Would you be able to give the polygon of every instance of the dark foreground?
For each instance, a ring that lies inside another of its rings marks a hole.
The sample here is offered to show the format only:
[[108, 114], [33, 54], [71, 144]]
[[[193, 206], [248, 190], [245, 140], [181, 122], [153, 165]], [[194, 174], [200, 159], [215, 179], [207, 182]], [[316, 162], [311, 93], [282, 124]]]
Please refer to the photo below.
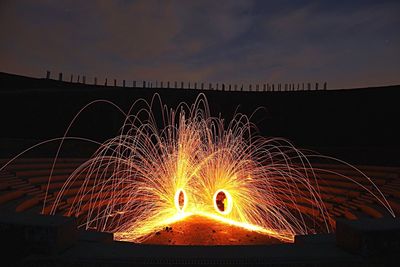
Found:
[[76, 221], [72, 218], [53, 216], [54, 217], [22, 214], [7, 214], [1, 213], [0, 227], [2, 238], [2, 266], [142, 266], [187, 265], [194, 266], [295, 266], [396, 266], [399, 261], [400, 245], [398, 241], [400, 236], [400, 227], [399, 220], [391, 219], [367, 219], [363, 221], [337, 221], [337, 234], [323, 235], [297, 236], [293, 244], [255, 245], [221, 246], [193, 246], [147, 245], [113, 241], [112, 234], [80, 231], [76, 227]]

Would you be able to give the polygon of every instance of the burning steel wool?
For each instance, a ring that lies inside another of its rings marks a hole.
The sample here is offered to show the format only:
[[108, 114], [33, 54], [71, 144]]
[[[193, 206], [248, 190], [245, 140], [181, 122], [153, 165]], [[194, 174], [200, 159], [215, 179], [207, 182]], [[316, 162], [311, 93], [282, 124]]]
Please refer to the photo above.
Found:
[[[266, 138], [258, 135], [255, 127], [246, 115], [236, 114], [230, 122], [226, 123], [223, 119], [211, 116], [205, 96], [200, 94], [193, 105], [181, 104], [174, 110], [162, 105], [160, 98], [156, 94], [150, 104], [143, 100], [135, 102], [126, 117], [119, 135], [101, 144], [93, 156], [74, 171], [65, 182], [54, 200], [45, 200], [43, 208], [50, 207], [48, 214], [55, 214], [62, 199], [73, 191], [70, 186], [78, 179], [84, 176], [84, 181], [78, 190], [74, 189], [74, 196], [66, 215], [80, 217], [81, 227], [115, 233], [115, 239], [141, 242], [165, 226], [192, 216], [201, 216], [221, 222], [271, 236], [285, 242], [292, 242], [295, 235], [317, 232], [331, 232], [334, 228], [334, 222], [322, 201], [317, 179], [308, 158], [303, 152], [297, 149], [288, 141], [278, 138]], [[369, 178], [365, 177], [376, 191], [365, 188], [394, 216], [392, 209], [382, 194]], [[161, 108], [162, 126], [158, 126], [153, 111], [157, 102]], [[130, 114], [139, 103], [146, 105], [135, 114]]]

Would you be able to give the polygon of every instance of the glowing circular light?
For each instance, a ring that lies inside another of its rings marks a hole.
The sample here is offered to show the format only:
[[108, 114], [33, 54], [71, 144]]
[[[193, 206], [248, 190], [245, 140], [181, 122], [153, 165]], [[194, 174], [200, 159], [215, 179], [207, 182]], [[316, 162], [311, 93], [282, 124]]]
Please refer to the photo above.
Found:
[[225, 215], [229, 214], [232, 210], [233, 204], [232, 198], [229, 192], [223, 189], [220, 189], [216, 191], [213, 197], [213, 202], [215, 210], [220, 213], [224, 215]]
[[183, 212], [187, 205], [187, 197], [186, 192], [182, 189], [178, 189], [175, 194], [174, 200], [175, 204], [175, 206], [179, 212], [180, 211]]

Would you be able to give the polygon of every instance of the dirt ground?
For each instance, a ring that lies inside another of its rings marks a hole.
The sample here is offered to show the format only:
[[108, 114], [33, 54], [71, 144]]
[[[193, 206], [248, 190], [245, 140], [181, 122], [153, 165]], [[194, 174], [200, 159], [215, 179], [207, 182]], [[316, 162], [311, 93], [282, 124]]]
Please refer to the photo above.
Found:
[[255, 232], [244, 229], [236, 226], [228, 225], [224, 223], [200, 216], [195, 215], [184, 219], [164, 228], [163, 230], [156, 233], [147, 239], [144, 243], [149, 244], [178, 245], [246, 245], [269, 244], [273, 244], [282, 243], [278, 239]]

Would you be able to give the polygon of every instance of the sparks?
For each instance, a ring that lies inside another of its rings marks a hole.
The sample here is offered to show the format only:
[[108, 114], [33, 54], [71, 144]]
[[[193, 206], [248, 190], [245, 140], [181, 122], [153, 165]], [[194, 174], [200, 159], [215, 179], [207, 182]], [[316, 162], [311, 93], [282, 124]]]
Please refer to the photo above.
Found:
[[[276, 138], [267, 138], [257, 135], [254, 126], [244, 114], [238, 114], [227, 124], [221, 119], [210, 115], [206, 98], [201, 94], [191, 107], [183, 104], [173, 111], [163, 106], [162, 118], [163, 126], [157, 125], [153, 111], [153, 101], [133, 115], [129, 113], [121, 130], [121, 134], [103, 143], [92, 157], [73, 172], [66, 181], [54, 200], [46, 200], [45, 206], [50, 207], [49, 214], [55, 214], [62, 199], [69, 198], [70, 207], [64, 215], [80, 217], [81, 227], [115, 233], [115, 239], [141, 242], [162, 227], [193, 215], [200, 215], [225, 223], [272, 236], [286, 242], [292, 242], [296, 234], [306, 234], [310, 232], [331, 232], [334, 226], [333, 221], [322, 200], [317, 181], [307, 157], [287, 141]], [[80, 187], [71, 199], [69, 189], [73, 184], [83, 180]]]

